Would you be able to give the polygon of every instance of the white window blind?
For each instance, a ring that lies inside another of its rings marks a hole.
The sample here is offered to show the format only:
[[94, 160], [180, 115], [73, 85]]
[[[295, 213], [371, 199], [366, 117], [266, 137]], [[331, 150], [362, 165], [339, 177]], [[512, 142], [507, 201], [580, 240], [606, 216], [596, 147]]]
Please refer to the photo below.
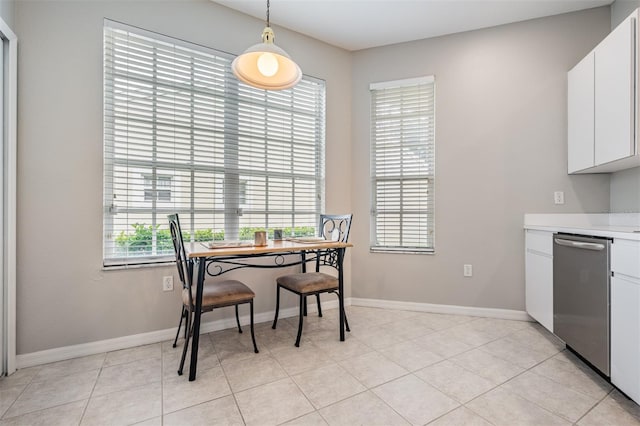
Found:
[[150, 263], [173, 260], [173, 249], [166, 215], [175, 212], [179, 213], [185, 241], [200, 241], [252, 239], [254, 230], [283, 229], [285, 234], [315, 235], [318, 215], [322, 212], [324, 199], [325, 86], [323, 81], [306, 77], [295, 87], [284, 91], [263, 91], [240, 83], [233, 75], [230, 67], [233, 56], [225, 53], [111, 21], [104, 20], [104, 266]]
[[399, 81], [371, 84], [371, 201], [371, 251], [434, 252], [434, 203], [435, 129], [435, 82], [433, 76]]

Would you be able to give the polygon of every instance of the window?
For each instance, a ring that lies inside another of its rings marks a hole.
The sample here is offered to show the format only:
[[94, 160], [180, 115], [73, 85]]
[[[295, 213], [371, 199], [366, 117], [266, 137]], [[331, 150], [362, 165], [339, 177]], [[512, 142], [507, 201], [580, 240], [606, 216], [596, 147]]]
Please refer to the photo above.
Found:
[[435, 85], [433, 76], [397, 81], [371, 84], [371, 227], [371, 251], [434, 252], [434, 199], [435, 103], [434, 99]]
[[315, 234], [318, 215], [323, 211], [324, 193], [325, 86], [323, 81], [306, 77], [292, 89], [268, 92], [241, 84], [231, 73], [231, 55], [105, 19], [104, 39], [104, 266], [113, 266], [160, 262], [174, 259], [166, 214], [178, 212], [186, 241], [234, 240], [252, 238], [254, 230], [280, 228], [286, 233], [300, 235]]
[[145, 201], [171, 201], [171, 182], [172, 176], [165, 176], [159, 175], [154, 178], [153, 175], [144, 175], [144, 197]]

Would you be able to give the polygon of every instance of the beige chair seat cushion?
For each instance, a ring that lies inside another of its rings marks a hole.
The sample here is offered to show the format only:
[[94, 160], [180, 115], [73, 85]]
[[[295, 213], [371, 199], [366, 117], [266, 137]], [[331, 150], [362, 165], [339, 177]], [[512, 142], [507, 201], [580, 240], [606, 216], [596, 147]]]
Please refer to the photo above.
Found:
[[[202, 307], [211, 307], [226, 306], [250, 301], [255, 297], [255, 293], [251, 289], [241, 282], [236, 280], [228, 280], [217, 282], [204, 282]], [[189, 302], [188, 293], [188, 289], [183, 289], [182, 297], [184, 304], [188, 306]], [[195, 304], [196, 292], [196, 288], [192, 288], [193, 301]]]
[[337, 290], [339, 285], [338, 278], [321, 272], [310, 272], [306, 273], [301, 273], [285, 275], [277, 278], [277, 283], [281, 286], [297, 293], [312, 293], [320, 291], [326, 291]]

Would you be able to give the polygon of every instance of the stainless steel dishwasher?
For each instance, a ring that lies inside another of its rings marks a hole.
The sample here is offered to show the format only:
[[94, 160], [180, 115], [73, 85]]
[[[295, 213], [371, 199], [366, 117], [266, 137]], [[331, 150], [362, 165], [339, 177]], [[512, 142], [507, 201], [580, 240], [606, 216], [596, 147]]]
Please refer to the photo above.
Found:
[[578, 354], [606, 376], [610, 376], [610, 249], [611, 239], [559, 233], [554, 235], [553, 248], [553, 303], [554, 333], [565, 342], [568, 347]]

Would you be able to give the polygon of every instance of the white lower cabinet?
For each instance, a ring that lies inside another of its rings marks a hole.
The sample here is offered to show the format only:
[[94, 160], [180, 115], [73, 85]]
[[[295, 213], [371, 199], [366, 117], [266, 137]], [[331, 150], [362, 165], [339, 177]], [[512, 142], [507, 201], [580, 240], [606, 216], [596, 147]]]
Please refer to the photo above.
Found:
[[620, 277], [613, 276], [611, 283], [611, 382], [635, 401], [640, 401], [640, 279], [636, 282]]
[[640, 241], [615, 240], [612, 249], [612, 265], [613, 275], [611, 282], [611, 382], [636, 402], [640, 403], [640, 275], [637, 271], [640, 264]]
[[[615, 238], [611, 247], [610, 318], [610, 378], [612, 383], [634, 401], [640, 405], [640, 241]], [[526, 310], [529, 315], [553, 333], [553, 232], [527, 229], [525, 235], [525, 280]]]
[[525, 277], [526, 282], [525, 287], [525, 298], [526, 310], [529, 315], [550, 331], [553, 332], [553, 262], [552, 243], [553, 233], [543, 231], [527, 230], [526, 234]]

